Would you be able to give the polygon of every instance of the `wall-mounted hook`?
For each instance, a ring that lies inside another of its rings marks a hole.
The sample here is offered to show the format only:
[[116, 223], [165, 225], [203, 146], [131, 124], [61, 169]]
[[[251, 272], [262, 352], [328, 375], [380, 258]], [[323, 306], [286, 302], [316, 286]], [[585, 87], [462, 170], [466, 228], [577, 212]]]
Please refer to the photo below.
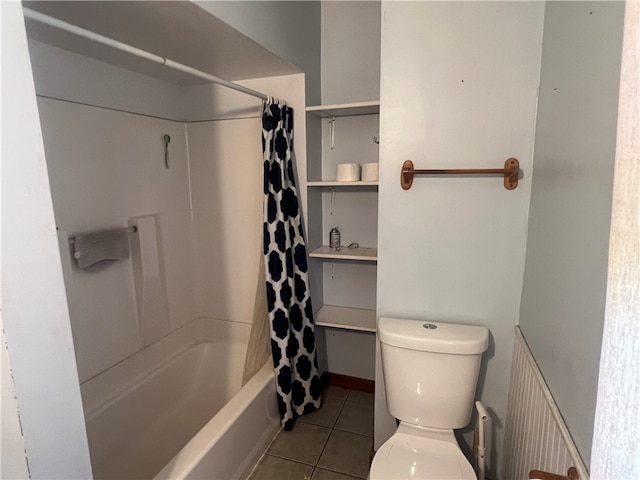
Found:
[[374, 143], [378, 144], [380, 143], [379, 140], [378, 136], [372, 136], [372, 139]]
[[330, 149], [334, 149], [335, 130], [336, 118], [337, 117], [331, 117], [330, 122], [329, 120], [330, 134]]
[[335, 193], [336, 189], [334, 188], [330, 188], [331, 197], [330, 198], [330, 215], [333, 215], [334, 211], [335, 201]]
[[171, 140], [171, 138], [168, 134], [164, 134], [163, 136], [164, 150], [164, 154], [165, 168], [167, 169], [169, 168], [168, 147], [169, 144]]

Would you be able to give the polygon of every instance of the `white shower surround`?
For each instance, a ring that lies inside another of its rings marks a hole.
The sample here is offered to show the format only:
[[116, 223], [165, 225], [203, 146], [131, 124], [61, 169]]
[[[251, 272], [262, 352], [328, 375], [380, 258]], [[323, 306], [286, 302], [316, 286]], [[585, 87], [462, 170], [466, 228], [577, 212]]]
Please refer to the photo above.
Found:
[[[176, 118], [189, 110], [191, 123], [146, 117], [43, 98], [38, 100], [57, 227], [71, 235], [78, 232], [123, 226], [142, 216], [154, 216], [158, 232], [158, 257], [164, 271], [169, 326], [164, 335], [199, 316], [250, 323], [254, 302], [246, 300], [255, 294], [258, 266], [261, 259], [262, 207], [262, 168], [260, 138], [259, 101], [249, 96], [207, 85], [180, 88], [33, 41], [31, 47], [37, 90], [42, 95], [95, 104], [115, 103], [118, 109], [132, 103], [132, 110]], [[139, 335], [131, 261], [126, 259], [95, 276], [70, 267], [64, 272], [81, 383], [134, 353], [150, 342]], [[299, 179], [306, 179], [304, 91], [304, 75], [246, 80], [241, 84], [284, 98], [295, 108], [296, 135], [294, 139]], [[169, 170], [164, 168], [162, 134], [170, 134]], [[116, 87], [123, 84], [136, 86], [130, 95]], [[153, 111], [163, 97], [167, 108], [162, 112]], [[68, 253], [62, 241], [62, 256]], [[306, 201], [301, 187], [303, 209]], [[69, 71], [78, 75], [69, 79]]]
[[269, 362], [243, 387], [241, 381], [250, 328], [247, 324], [204, 318], [198, 318], [155, 343], [81, 385], [94, 478], [190, 478], [233, 479], [245, 477], [279, 428], [279, 416], [276, 402], [272, 368]]

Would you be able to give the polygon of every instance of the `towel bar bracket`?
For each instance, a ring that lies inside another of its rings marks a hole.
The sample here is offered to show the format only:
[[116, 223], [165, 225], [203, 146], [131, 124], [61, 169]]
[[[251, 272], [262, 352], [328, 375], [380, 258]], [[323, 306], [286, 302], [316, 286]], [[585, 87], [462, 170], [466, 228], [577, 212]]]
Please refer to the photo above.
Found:
[[415, 175], [502, 175], [504, 180], [504, 187], [508, 190], [516, 189], [518, 185], [520, 169], [519, 168], [519, 161], [515, 158], [510, 158], [505, 161], [504, 168], [500, 169], [415, 169], [412, 160], [407, 160], [403, 163], [401, 172], [400, 181], [401, 185], [404, 190], [410, 189]]
[[544, 480], [580, 480], [579, 474], [576, 468], [572, 466], [568, 470], [566, 476], [538, 470], [531, 470], [529, 473], [529, 479]]
[[[138, 230], [137, 226], [133, 225], [133, 226], [125, 228], [123, 229], [128, 233], [136, 233]], [[68, 239], [69, 243], [73, 243], [76, 241], [76, 237], [74, 234], [73, 236], [69, 236]], [[57, 228], [56, 226], [56, 230], [60, 230]]]

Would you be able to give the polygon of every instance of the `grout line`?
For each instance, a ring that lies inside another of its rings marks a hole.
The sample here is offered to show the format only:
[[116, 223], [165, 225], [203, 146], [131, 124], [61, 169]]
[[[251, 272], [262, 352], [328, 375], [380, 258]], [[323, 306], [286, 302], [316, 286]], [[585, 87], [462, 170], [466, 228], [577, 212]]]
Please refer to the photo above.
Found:
[[[351, 390], [347, 389], [347, 396], [343, 398], [325, 394], [325, 398], [330, 397], [341, 402], [338, 413], [332, 426], [328, 427], [323, 425], [307, 424], [329, 430], [329, 433], [320, 452], [315, 463], [308, 463], [304, 461], [289, 458], [269, 452], [268, 450], [278, 437], [283, 430], [279, 430], [256, 465], [266, 456], [277, 458], [298, 464], [312, 467], [311, 479], [319, 468], [325, 470], [358, 479], [365, 480], [367, 477], [362, 477], [330, 468], [326, 467], [320, 467], [319, 462], [323, 455], [330, 439], [335, 430], [363, 437], [369, 439], [374, 437], [364, 434], [350, 431], [335, 427], [340, 417], [344, 411], [345, 406], [349, 398]], [[361, 404], [361, 402], [352, 402], [350, 403]], [[254, 465], [253, 473], [256, 467]]]
[[317, 467], [320, 460], [324, 452], [333, 432], [333, 427], [332, 427], [323, 446], [317, 459], [315, 463], [315, 467]]
[[331, 427], [332, 432], [333, 430], [337, 424], [338, 421], [343, 411], [346, 404], [346, 397], [345, 399], [341, 399], [341, 404], [337, 415]]
[[308, 466], [315, 467], [315, 463], [310, 463], [297, 459], [293, 459], [289, 457], [285, 457], [277, 454], [271, 453], [266, 453], [265, 456], [269, 456], [280, 459], [288, 461], [294, 463], [296, 463]]
[[341, 472], [341, 471], [326, 467], [317, 467], [324, 470], [329, 471], [353, 478], [362, 479], [362, 480], [366, 480], [366, 477], [360, 477], [356, 475], [354, 475], [350, 473]]
[[[370, 405], [370, 401], [368, 400], [360, 400], [352, 399], [351, 397], [351, 393], [355, 391], [353, 390], [349, 390], [349, 393], [346, 399], [346, 401], [350, 401], [350, 402], [362, 405]], [[375, 396], [374, 398], [374, 403], [375, 401]], [[366, 393], [364, 392], [359, 392], [362, 393]]]
[[316, 462], [316, 467], [317, 467], [320, 460], [333, 433], [335, 426], [337, 423], [343, 410], [346, 403], [346, 397], [342, 402], [337, 416], [331, 428], [324, 445]]
[[365, 433], [356, 432], [342, 428], [336, 427], [335, 430], [342, 432], [348, 433], [356, 435], [361, 436], [368, 438], [373, 438], [373, 435], [363, 434]]
[[282, 426], [281, 424], [279, 428], [267, 446], [263, 455], [264, 455], [268, 454], [268, 450], [269, 450], [275, 441], [283, 430]]
[[330, 398], [341, 401], [341, 402], [345, 402], [347, 399], [347, 397], [341, 397], [327, 394], [325, 397], [328, 398]]
[[346, 404], [346, 398], [343, 400], [338, 413], [334, 422], [331, 428], [331, 429], [333, 433], [333, 430], [337, 424], [338, 420], [339, 420], [342, 413]]

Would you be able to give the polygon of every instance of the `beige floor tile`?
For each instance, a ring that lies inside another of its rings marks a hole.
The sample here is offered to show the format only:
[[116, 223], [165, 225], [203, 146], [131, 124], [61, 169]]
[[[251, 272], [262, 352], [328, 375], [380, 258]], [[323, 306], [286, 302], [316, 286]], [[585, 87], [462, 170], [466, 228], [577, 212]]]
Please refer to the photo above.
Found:
[[349, 393], [348, 400], [355, 402], [368, 404], [374, 406], [374, 398], [375, 400], [374, 394], [354, 390], [350, 390]]
[[268, 454], [311, 465], [315, 465], [323, 450], [331, 430], [327, 428], [297, 421], [292, 431], [281, 431], [268, 449]]
[[307, 423], [332, 428], [335, 424], [344, 403], [344, 400], [339, 398], [328, 396], [324, 398], [321, 408], [313, 413], [300, 416], [297, 420], [299, 422]]
[[324, 450], [318, 462], [318, 467], [328, 470], [354, 476], [361, 478], [366, 478], [369, 471], [369, 454], [373, 444], [373, 438], [365, 436], [337, 430], [334, 430], [331, 434]]
[[326, 396], [330, 396], [339, 398], [344, 399], [346, 399], [349, 393], [349, 390], [331, 385], [329, 385], [326, 389]]
[[363, 403], [358, 403], [347, 399], [338, 418], [334, 428], [337, 429], [369, 436], [373, 436], [374, 424], [374, 406]]
[[302, 480], [311, 475], [314, 467], [313, 466], [267, 455], [265, 455], [249, 478], [249, 480]]
[[312, 476], [312, 480], [355, 480], [359, 477], [355, 477], [319, 468], [316, 468]]

